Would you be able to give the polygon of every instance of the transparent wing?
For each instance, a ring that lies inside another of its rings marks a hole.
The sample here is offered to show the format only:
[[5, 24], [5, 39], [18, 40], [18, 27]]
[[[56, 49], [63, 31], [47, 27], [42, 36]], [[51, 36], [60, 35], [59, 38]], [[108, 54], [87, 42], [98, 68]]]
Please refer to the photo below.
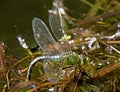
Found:
[[32, 26], [34, 35], [34, 37], [36, 41], [42, 50], [48, 55], [62, 54], [61, 53], [62, 51], [60, 47], [56, 42], [52, 36], [49, 30], [42, 20], [41, 20], [38, 18], [34, 18], [32, 22]]
[[[57, 6], [52, 9], [54, 10], [50, 10], [49, 13], [49, 23], [52, 31], [57, 41], [61, 41], [60, 40], [62, 41], [62, 38], [66, 36], [66, 33], [65, 33], [68, 29], [67, 28], [67, 24], [66, 24], [64, 19], [62, 17], [61, 12], [58, 6]], [[63, 52], [69, 51], [72, 49], [70, 48], [67, 40], [65, 42], [64, 40], [64, 45], [62, 49], [65, 51]]]
[[57, 9], [50, 10], [49, 13], [49, 23], [52, 31], [57, 41], [59, 41], [61, 38], [62, 37], [65, 35], [65, 28], [66, 30], [65, 25], [66, 27], [65, 21], [64, 21], [60, 12], [59, 9], [55, 8]]

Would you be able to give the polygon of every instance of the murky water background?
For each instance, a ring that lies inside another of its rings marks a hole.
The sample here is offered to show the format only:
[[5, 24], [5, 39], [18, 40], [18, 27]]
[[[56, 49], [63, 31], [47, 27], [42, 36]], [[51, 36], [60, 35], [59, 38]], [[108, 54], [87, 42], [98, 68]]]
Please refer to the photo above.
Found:
[[[22, 51], [23, 54], [24, 49], [20, 46], [18, 40], [16, 38], [17, 35], [19, 34], [25, 38], [26, 40], [26, 41], [30, 47], [34, 45], [35, 44], [32, 32], [31, 23], [31, 22], [34, 17], [38, 17], [46, 21], [47, 17], [48, 17], [47, 12], [50, 7], [52, 2], [50, 2], [50, 0], [20, 0], [3, 0], [1, 1], [0, 2], [0, 33], [0, 41], [4, 41], [7, 46], [7, 49], [8, 53], [19, 55]], [[47, 2], [49, 1], [49, 3]]]
[[19, 34], [25, 38], [27, 43], [30, 47], [34, 46], [35, 42], [34, 41], [33, 35], [32, 33], [31, 22], [34, 17], [38, 17], [44, 20], [45, 21], [47, 21], [48, 13], [48, 9], [50, 9], [52, 5], [52, 1], [48, 0], [16, 0], [1, 0], [0, 3], [0, 41], [4, 41], [7, 46], [7, 52], [11, 54], [16, 54], [17, 56], [22, 53], [24, 52], [24, 50], [19, 44], [18, 40], [16, 38], [17, 35]]
[[[21, 54], [26, 54], [23, 52], [25, 52], [23, 48], [20, 46], [18, 41], [16, 37], [19, 33], [25, 39], [30, 48], [35, 46], [36, 44], [33, 36], [31, 24], [32, 20], [35, 17], [37, 17], [41, 18], [48, 26], [48, 9], [51, 9], [52, 5], [52, 0], [1, 0], [0, 3], [0, 41], [4, 41], [7, 47], [6, 50], [8, 54], [13, 54], [17, 56], [21, 56]], [[79, 10], [79, 5], [76, 5], [76, 3], [79, 4], [78, 1], [70, 0], [72, 1], [66, 0], [65, 3], [68, 7], [74, 10]]]

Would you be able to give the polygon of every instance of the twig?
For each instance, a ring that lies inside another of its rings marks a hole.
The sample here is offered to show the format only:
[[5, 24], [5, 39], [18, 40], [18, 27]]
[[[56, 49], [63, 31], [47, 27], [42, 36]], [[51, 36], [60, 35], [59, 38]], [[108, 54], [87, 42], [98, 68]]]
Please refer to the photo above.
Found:
[[120, 41], [107, 41], [108, 44], [120, 44]]
[[46, 86], [52, 85], [56, 85], [63, 84], [66, 82], [62, 81], [64, 82], [48, 82], [40, 85], [26, 92], [34, 92], [34, 91]]
[[74, 23], [73, 26], [79, 26], [83, 25], [97, 21], [101, 19], [103, 20], [104, 19], [116, 16], [120, 15], [120, 11], [114, 11], [116, 12], [104, 13], [95, 17], [83, 20], [81, 20], [77, 22]]
[[105, 43], [104, 41], [100, 40], [99, 41], [99, 42], [106, 46], [107, 46], [119, 54], [120, 54], [120, 51], [118, 50], [114, 47]]
[[7, 82], [8, 89], [10, 89], [10, 85], [9, 78], [9, 74], [11, 70], [12, 69], [23, 61], [28, 58], [32, 56], [28, 56], [22, 59], [16, 63], [8, 70], [6, 74]]
[[115, 51], [119, 54], [120, 54], [120, 51], [113, 47], [114, 46], [109, 46], [111, 49]]
[[0, 63], [1, 71], [3, 75], [4, 78], [5, 76], [6, 72], [5, 69], [6, 71], [5, 65], [6, 67], [5, 60], [5, 46], [3, 42], [0, 42]]
[[101, 78], [108, 74], [109, 73], [115, 70], [120, 68], [120, 62], [118, 61], [117, 63], [113, 64], [111, 64], [97, 71], [93, 77], [91, 78], [99, 78], [97, 77]]

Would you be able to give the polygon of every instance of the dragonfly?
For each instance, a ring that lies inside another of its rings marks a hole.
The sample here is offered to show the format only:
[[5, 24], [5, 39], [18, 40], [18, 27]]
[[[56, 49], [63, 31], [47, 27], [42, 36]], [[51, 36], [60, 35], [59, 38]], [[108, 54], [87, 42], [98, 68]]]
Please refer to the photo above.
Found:
[[[61, 67], [63, 63], [66, 58], [71, 58], [76, 56], [77, 58], [77, 55], [71, 51], [71, 49], [68, 43], [68, 41], [70, 38], [70, 36], [68, 35], [66, 35], [65, 28], [64, 20], [63, 19], [61, 13], [59, 9], [59, 7], [57, 7], [49, 11], [49, 23], [51, 28], [51, 32], [46, 25], [42, 20], [38, 18], [34, 18], [32, 22], [32, 25], [34, 37], [37, 43], [43, 52], [45, 52], [45, 55], [43, 56], [36, 57], [29, 65], [27, 73], [27, 80], [31, 80], [30, 74], [31, 76], [31, 70], [32, 66], [40, 60], [44, 60], [43, 65], [44, 70], [47, 77], [48, 81], [52, 81], [52, 82], [60, 80], [62, 75], [62, 67]], [[60, 44], [61, 42], [62, 46]]]

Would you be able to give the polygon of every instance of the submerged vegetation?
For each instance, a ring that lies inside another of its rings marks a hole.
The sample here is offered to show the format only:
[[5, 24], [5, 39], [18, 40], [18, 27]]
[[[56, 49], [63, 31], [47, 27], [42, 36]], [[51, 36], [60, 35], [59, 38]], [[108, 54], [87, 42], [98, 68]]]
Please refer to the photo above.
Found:
[[[60, 19], [60, 25], [64, 24], [66, 26], [61, 30], [65, 29], [66, 33], [70, 35], [65, 35], [61, 38], [61, 34], [56, 32], [54, 36], [55, 40], [60, 40], [59, 46], [65, 51], [68, 50], [72, 51], [75, 57], [65, 55], [64, 53], [60, 60], [64, 61], [60, 67], [62, 69], [60, 71], [56, 71], [61, 75], [59, 81], [48, 81], [49, 74], [44, 71], [46, 66], [50, 72], [53, 63], [50, 62], [48, 65], [42, 60], [46, 58], [48, 62], [54, 59], [55, 64], [56, 64], [58, 58], [53, 57], [52, 59], [47, 57], [43, 57], [46, 51], [53, 53], [56, 53], [56, 48], [52, 45], [56, 44], [49, 44], [45, 49], [45, 43], [46, 39], [42, 38], [44, 44], [42, 45], [44, 48], [36, 46], [35, 48], [30, 49], [27, 45], [24, 38], [20, 36], [17, 37], [19, 41], [21, 46], [27, 51], [27, 57], [17, 58], [12, 55], [6, 55], [5, 50], [5, 44], [2, 42], [0, 42], [0, 91], [3, 92], [60, 92], [119, 92], [120, 90], [120, 56], [120, 4], [119, 0], [80, 0], [80, 4], [83, 8], [87, 6], [88, 10], [85, 12], [81, 10], [82, 14], [81, 14], [79, 19], [72, 16], [72, 12], [70, 15], [69, 13], [71, 10], [65, 6], [63, 0], [53, 0], [53, 10], [56, 6], [61, 14]], [[57, 26], [53, 26], [55, 18], [51, 16], [50, 19], [53, 19], [50, 25], [52, 30]], [[44, 58], [38, 60], [36, 64], [30, 62], [36, 60], [36, 57], [40, 57]], [[31, 64], [32, 71], [28, 72], [30, 64]], [[40, 48], [45, 50], [45, 52], [40, 50]], [[58, 66], [53, 64], [53, 68]], [[49, 14], [53, 13], [52, 9]], [[28, 79], [29, 72], [31, 74]], [[51, 64], [51, 66], [49, 69], [48, 66]], [[42, 35], [37, 34], [38, 37]], [[66, 49], [66, 47], [67, 46], [70, 48]]]

